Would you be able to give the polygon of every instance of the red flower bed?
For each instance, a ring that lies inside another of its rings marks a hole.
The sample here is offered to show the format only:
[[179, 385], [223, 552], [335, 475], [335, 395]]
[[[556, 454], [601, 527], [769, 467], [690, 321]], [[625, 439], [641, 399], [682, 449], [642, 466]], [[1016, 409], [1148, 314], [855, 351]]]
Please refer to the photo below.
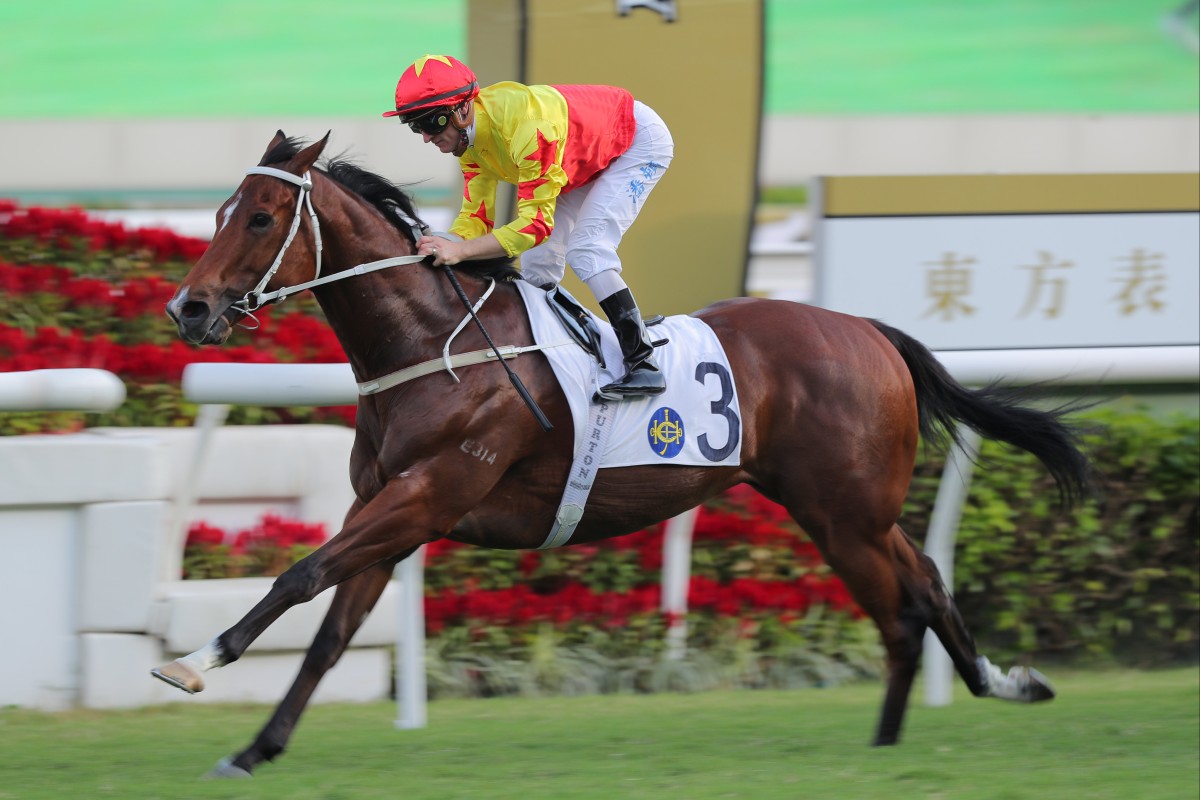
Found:
[[[448, 540], [435, 541], [426, 547], [426, 624], [430, 636], [458, 627], [482, 637], [496, 627], [520, 629], [547, 623], [564, 630], [625, 628], [632, 620], [653, 618], [661, 628], [670, 621], [660, 611], [663, 525], [623, 537], [552, 551], [488, 551]], [[690, 618], [774, 619], [787, 623], [799, 619], [817, 605], [856, 618], [863, 616], [843, 585], [821, 563], [815, 549], [790, 523], [781, 507], [737, 489], [717, 500], [723, 508], [701, 507], [692, 540], [695, 553], [688, 601]], [[232, 535], [201, 522], [190, 527], [185, 555], [186, 577], [221, 577], [257, 574], [275, 575], [324, 541], [325, 530], [268, 514], [255, 527]], [[745, 500], [781, 522], [778, 526], [767, 525], [738, 505]]]
[[230, 534], [224, 530], [204, 522], [196, 522], [189, 527], [186, 539], [183, 562], [184, 578], [214, 578], [276, 576], [280, 574], [296, 561], [312, 552], [329, 537], [324, 525], [306, 523], [266, 513], [255, 526]]
[[[287, 362], [335, 363], [347, 360], [311, 296], [294, 299], [285, 306], [260, 311], [261, 328], [250, 335], [236, 334], [233, 346], [197, 348], [179, 341], [163, 310], [181, 277], [208, 246], [204, 241], [160, 229], [126, 229], [123, 225], [95, 219], [80, 209], [28, 208], [0, 199], [0, 352], [0, 371], [74, 367], [102, 368], [114, 372], [126, 383], [128, 402], [113, 414], [88, 416], [88, 423], [99, 425], [174, 425], [190, 423], [195, 410], [181, 400], [178, 386], [185, 365], [198, 362]], [[229, 420], [234, 423], [319, 421], [353, 425], [354, 406], [316, 409], [234, 409]], [[82, 425], [82, 416], [59, 412], [50, 414], [19, 414], [0, 422], [0, 433], [70, 430]]]
[[156, 263], [176, 261], [193, 262], [203, 254], [208, 244], [202, 240], [181, 236], [167, 229], [145, 228], [130, 230], [119, 223], [111, 223], [91, 217], [79, 208], [61, 209], [19, 206], [15, 201], [0, 199], [0, 237], [11, 239], [31, 239], [44, 246], [48, 245], [61, 249], [73, 249], [82, 246], [91, 252], [110, 251], [142, 251], [148, 253]]

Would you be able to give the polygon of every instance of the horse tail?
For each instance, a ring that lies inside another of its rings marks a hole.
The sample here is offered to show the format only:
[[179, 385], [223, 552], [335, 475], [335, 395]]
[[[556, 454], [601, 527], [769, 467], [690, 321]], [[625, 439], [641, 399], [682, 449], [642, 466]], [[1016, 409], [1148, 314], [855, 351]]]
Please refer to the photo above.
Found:
[[991, 384], [979, 389], [970, 389], [957, 382], [926, 346], [909, 335], [876, 320], [869, 320], [901, 355], [911, 374], [917, 398], [919, 431], [926, 440], [942, 447], [958, 441], [958, 421], [987, 438], [1005, 442], [1030, 453], [1042, 462], [1056, 482], [1063, 505], [1068, 507], [1091, 493], [1091, 472], [1087, 457], [1079, 448], [1077, 432], [1062, 419], [1090, 404], [1071, 403], [1044, 411], [1023, 404], [1034, 395], [1033, 391]]

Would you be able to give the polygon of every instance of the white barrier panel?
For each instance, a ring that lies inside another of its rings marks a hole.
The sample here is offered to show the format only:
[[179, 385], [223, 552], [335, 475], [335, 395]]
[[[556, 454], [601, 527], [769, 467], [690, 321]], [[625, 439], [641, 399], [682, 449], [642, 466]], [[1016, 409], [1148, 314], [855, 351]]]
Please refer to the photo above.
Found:
[[[273, 578], [179, 580], [183, 545], [178, 533], [176, 501], [185, 486], [200, 505], [197, 518], [228, 528], [259, 518], [265, 511], [338, 529], [354, 497], [346, 472], [355, 433], [341, 425], [229, 426], [214, 432], [206, 464], [199, 469], [192, 456], [203, 433], [188, 428], [90, 428], [83, 433], [0, 436], [0, 583], [0, 604], [5, 653], [21, 653], [0, 666], [0, 704], [56, 710], [82, 704], [91, 707], [131, 707], [184, 700], [187, 696], [149, 677], [147, 670], [167, 655], [194, 651], [236, 621], [268, 591]], [[331, 599], [332, 591], [283, 615], [241, 660], [239, 670], [225, 671], [201, 700], [276, 702], [281, 692], [280, 675], [295, 673]], [[389, 586], [377, 611], [362, 625], [339, 667], [344, 676], [325, 683], [327, 699], [366, 701], [387, 698], [391, 674], [389, 645], [394, 638], [399, 587]]]
[[193, 363], [185, 367], [182, 379], [182, 388], [185, 399], [192, 403], [274, 406], [321, 406], [356, 405], [358, 401], [357, 384], [349, 363], [323, 364], [265, 364]]
[[0, 411], [111, 411], [124, 403], [126, 392], [124, 384], [116, 375], [104, 369], [47, 369], [16, 372], [0, 373]]

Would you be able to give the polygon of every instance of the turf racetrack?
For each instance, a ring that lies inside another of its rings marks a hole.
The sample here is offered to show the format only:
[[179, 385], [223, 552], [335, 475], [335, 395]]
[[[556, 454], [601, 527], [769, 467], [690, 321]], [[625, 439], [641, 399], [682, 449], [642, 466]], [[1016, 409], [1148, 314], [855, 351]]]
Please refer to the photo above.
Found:
[[560, 698], [438, 701], [431, 704], [429, 729], [395, 731], [393, 704], [316, 706], [305, 715], [287, 753], [248, 781], [205, 781], [198, 778], [220, 758], [246, 743], [270, 713], [265, 707], [183, 704], [131, 712], [77, 712], [55, 715], [11, 709], [0, 711], [0, 798], [30, 800], [73, 798], [274, 798], [300, 800], [366, 798], [516, 800], [703, 800], [714, 798], [834, 800], [909, 799], [1176, 800], [1200, 796], [1200, 672], [1193, 668], [1156, 672], [1052, 673], [1060, 698], [1033, 707], [970, 698], [959, 685], [953, 705], [931, 710], [915, 698], [900, 747], [875, 749], [867, 747], [882, 695], [879, 684], [809, 690]]

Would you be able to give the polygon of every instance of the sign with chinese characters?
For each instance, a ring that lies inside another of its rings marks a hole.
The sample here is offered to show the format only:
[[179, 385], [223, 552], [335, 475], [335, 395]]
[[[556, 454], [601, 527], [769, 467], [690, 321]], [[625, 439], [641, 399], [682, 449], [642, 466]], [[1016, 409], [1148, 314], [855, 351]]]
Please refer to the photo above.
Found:
[[816, 243], [818, 304], [845, 313], [878, 318], [909, 333], [936, 350], [1195, 345], [1200, 343], [1200, 175], [1106, 175], [968, 176], [821, 179], [818, 191], [820, 210]]

